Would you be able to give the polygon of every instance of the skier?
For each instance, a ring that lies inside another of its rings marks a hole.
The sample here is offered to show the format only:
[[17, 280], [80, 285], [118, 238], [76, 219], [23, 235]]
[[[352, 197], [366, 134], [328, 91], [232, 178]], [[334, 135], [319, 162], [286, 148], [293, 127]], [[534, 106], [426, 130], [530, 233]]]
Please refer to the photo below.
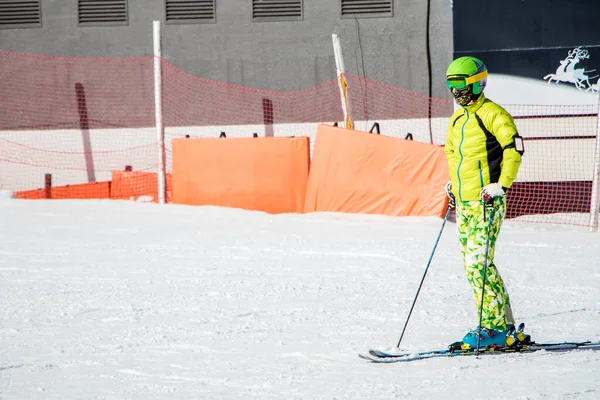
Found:
[[[455, 207], [460, 249], [467, 279], [474, 292], [480, 324], [476, 329], [467, 333], [459, 344], [464, 349], [491, 346], [503, 346], [515, 343], [514, 326], [515, 322], [506, 288], [494, 262], [494, 249], [506, 211], [506, 192], [516, 178], [524, 150], [522, 141], [512, 117], [506, 110], [485, 97], [483, 93], [487, 80], [487, 68], [480, 59], [468, 55], [452, 61], [447, 70], [447, 86], [459, 106], [450, 119], [445, 147], [451, 179], [446, 186], [451, 208]], [[525, 341], [525, 335], [521, 333], [518, 338]], [[485, 292], [482, 300], [482, 288]]]

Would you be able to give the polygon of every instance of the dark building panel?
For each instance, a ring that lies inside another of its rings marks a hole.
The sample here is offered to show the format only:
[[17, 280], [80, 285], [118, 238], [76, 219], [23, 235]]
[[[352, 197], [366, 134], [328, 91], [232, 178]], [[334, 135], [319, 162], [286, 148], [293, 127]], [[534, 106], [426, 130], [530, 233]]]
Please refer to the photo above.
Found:
[[473, 55], [483, 59], [491, 72], [540, 79], [560, 70], [578, 69], [591, 80], [595, 80], [600, 70], [600, 25], [597, 20], [600, 13], [600, 2], [596, 0], [494, 0], [485, 2], [474, 0], [460, 0], [453, 3], [454, 37], [454, 56]]
[[598, 17], [600, 10], [600, 3], [596, 0], [493, 0], [487, 1], [461, 0], [453, 2], [454, 32], [454, 50], [457, 54], [467, 52], [482, 52], [494, 50], [543, 48], [600, 45]]

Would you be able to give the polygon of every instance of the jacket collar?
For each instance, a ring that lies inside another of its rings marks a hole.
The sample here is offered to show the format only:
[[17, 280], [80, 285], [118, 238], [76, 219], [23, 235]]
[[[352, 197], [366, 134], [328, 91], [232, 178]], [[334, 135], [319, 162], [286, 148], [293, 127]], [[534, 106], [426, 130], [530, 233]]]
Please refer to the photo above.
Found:
[[481, 94], [475, 103], [466, 106], [462, 106], [464, 109], [470, 113], [474, 113], [484, 104], [487, 99], [483, 93], [481, 93]]

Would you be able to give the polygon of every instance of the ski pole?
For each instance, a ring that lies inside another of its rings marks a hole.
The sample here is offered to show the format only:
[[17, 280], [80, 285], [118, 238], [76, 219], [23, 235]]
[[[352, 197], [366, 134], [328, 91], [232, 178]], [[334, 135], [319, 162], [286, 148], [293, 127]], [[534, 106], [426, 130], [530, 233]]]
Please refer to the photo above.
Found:
[[411, 307], [403, 329], [397, 345], [396, 347], [399, 348], [406, 329], [413, 310], [422, 286], [429, 267], [433, 257], [441, 236], [445, 225], [448, 219], [450, 212], [453, 207], [449, 206], [445, 215], [442, 225], [431, 253], [428, 261], [422, 278], [416, 294]]
[[484, 222], [486, 218], [486, 209], [488, 209], [489, 213], [488, 217], [487, 234], [485, 250], [484, 263], [482, 285], [481, 300], [480, 304], [479, 317], [479, 328], [476, 355], [480, 354], [481, 331], [482, 329], [482, 319], [484, 299], [488, 261], [488, 256], [490, 237], [491, 226], [493, 221], [494, 211], [493, 206], [489, 206], [484, 204], [483, 212]]

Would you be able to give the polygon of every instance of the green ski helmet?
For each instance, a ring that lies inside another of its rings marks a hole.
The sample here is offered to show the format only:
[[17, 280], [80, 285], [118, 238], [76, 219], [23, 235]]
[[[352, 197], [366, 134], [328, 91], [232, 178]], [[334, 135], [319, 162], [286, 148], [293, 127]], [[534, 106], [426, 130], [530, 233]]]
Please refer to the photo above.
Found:
[[456, 89], [460, 91], [467, 89], [472, 84], [472, 92], [475, 96], [481, 94], [486, 86], [488, 73], [485, 64], [478, 58], [470, 56], [464, 56], [454, 60], [449, 66], [446, 73], [447, 79], [447, 85], [449, 90]]

